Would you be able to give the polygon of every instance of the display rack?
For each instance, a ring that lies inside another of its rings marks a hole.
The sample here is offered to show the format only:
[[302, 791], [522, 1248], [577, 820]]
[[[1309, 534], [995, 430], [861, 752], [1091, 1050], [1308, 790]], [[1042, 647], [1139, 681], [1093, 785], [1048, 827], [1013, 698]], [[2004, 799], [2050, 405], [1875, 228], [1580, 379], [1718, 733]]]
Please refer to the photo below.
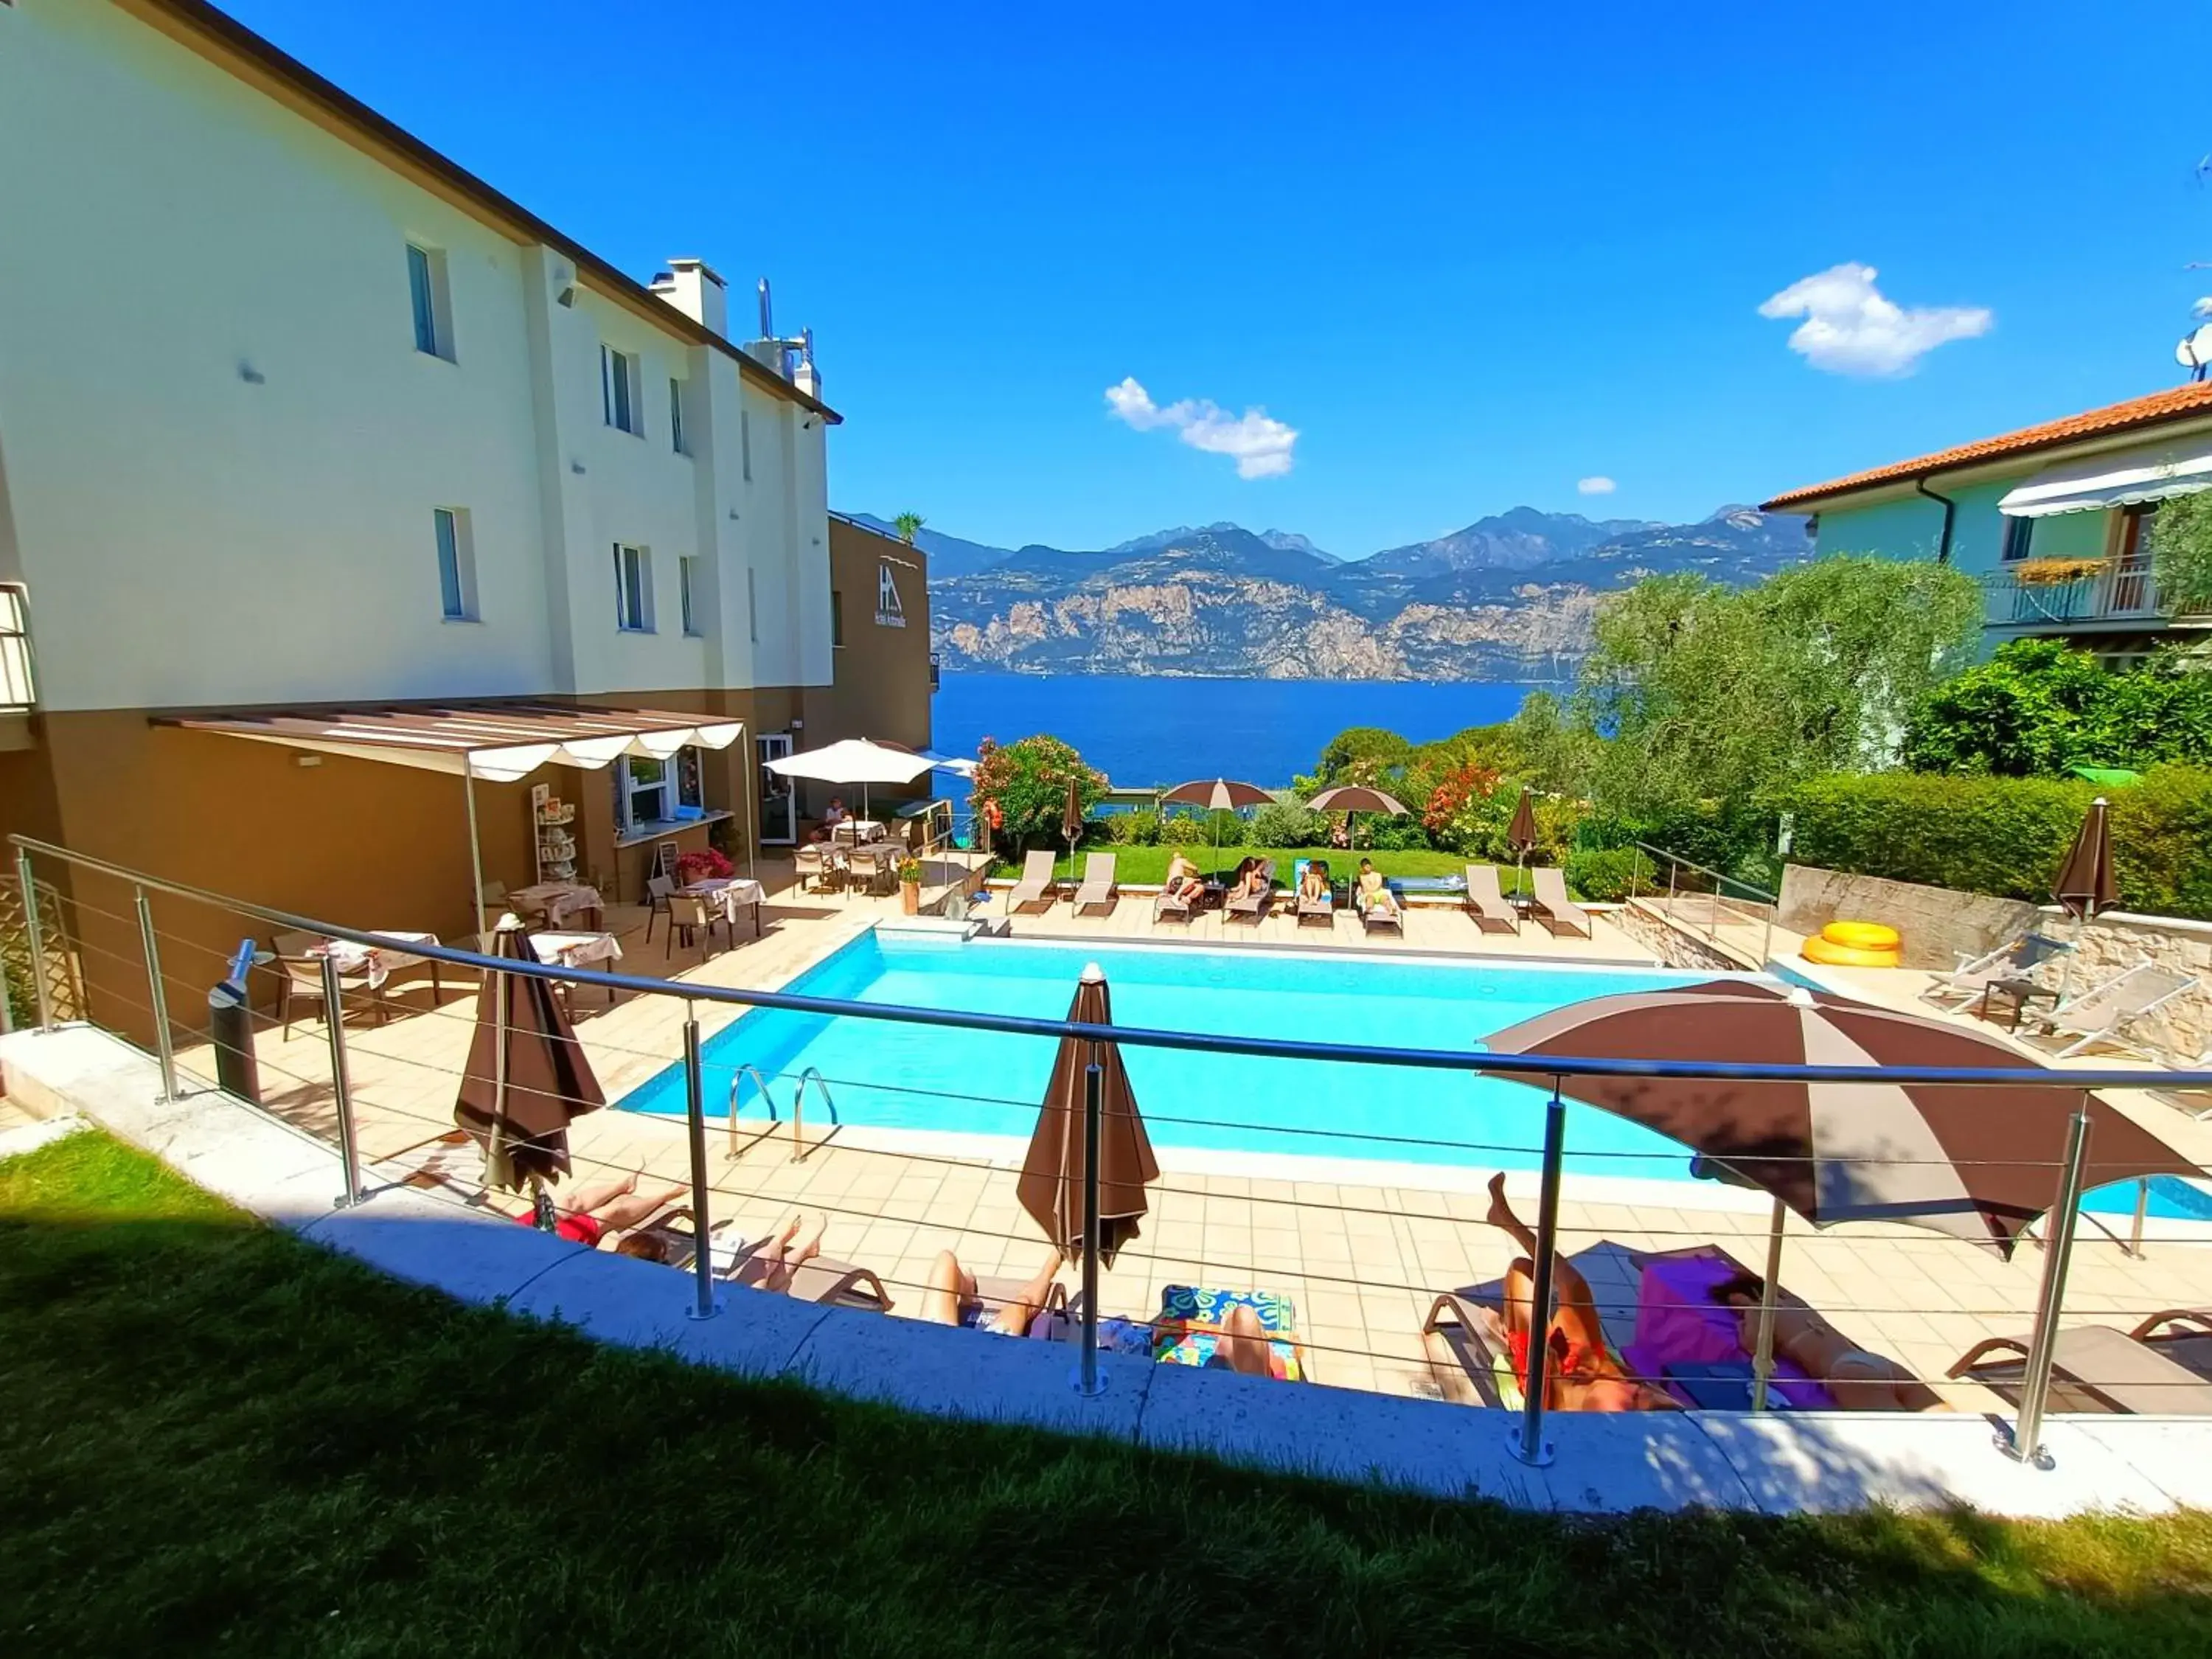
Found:
[[575, 805], [553, 796], [549, 785], [541, 783], [531, 787], [531, 801], [538, 883], [573, 880], [575, 872], [575, 843], [571, 830], [575, 816]]

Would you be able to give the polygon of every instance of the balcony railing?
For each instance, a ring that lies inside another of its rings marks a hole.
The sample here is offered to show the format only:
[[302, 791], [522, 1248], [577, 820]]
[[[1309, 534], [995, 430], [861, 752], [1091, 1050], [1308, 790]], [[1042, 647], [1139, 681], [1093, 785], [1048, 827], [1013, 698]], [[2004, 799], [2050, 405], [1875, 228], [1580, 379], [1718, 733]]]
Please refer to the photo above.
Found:
[[2014, 569], [2000, 570], [1984, 578], [1988, 626], [2057, 626], [2109, 622], [2164, 623], [2180, 614], [2201, 617], [2209, 608], [2198, 604], [2179, 607], [2160, 602], [2150, 558], [2145, 556], [2112, 561], [2074, 580], [2057, 583], [2023, 583]]
[[27, 714], [36, 704], [36, 690], [29, 636], [27, 601], [24, 588], [15, 584], [0, 584], [0, 714]]

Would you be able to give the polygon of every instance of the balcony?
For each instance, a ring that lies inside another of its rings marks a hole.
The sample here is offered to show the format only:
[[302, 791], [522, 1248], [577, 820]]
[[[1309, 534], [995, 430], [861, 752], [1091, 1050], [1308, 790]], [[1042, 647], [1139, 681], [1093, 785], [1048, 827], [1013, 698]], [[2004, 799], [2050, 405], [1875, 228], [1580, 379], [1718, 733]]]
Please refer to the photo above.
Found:
[[2212, 622], [2212, 609], [2195, 605], [2179, 611], [2160, 602], [2149, 556], [2100, 561], [2073, 580], [2053, 582], [2022, 581], [2016, 568], [2005, 568], [1984, 577], [1985, 625], [1993, 628], [2046, 629], [2054, 628], [2163, 627], [2182, 620]]

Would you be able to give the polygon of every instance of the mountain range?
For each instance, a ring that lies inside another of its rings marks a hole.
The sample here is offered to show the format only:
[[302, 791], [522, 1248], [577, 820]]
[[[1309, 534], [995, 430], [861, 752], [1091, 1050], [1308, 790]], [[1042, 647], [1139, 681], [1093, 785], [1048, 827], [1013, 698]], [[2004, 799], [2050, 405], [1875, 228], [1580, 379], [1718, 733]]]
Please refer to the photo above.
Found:
[[[1167, 529], [1094, 552], [1031, 545], [1010, 550], [921, 530], [916, 544], [929, 557], [933, 643], [946, 670], [1316, 678], [1541, 680], [1565, 678], [1588, 648], [1600, 596], [1649, 574], [1692, 569], [1730, 585], [1749, 584], [1810, 556], [1803, 520], [1729, 505], [1693, 525], [1607, 520], [1516, 507], [1433, 539], [1347, 560], [1322, 550], [1304, 536], [1275, 529], [1256, 533], [1230, 522]], [[889, 532], [889, 521], [859, 514], [860, 521]]]

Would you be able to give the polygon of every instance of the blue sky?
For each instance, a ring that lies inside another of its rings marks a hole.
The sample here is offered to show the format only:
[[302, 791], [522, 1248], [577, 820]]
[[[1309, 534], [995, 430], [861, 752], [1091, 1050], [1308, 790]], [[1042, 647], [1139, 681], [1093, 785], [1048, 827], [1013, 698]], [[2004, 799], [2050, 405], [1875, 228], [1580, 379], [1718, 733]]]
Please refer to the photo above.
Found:
[[[670, 0], [650, 9], [574, 0], [465, 0], [410, 17], [357, 0], [228, 0], [246, 22], [641, 278], [670, 254], [702, 255], [743, 289], [770, 274], [781, 325], [816, 328], [827, 397], [848, 418], [832, 441], [832, 504], [849, 510], [922, 512], [933, 528], [990, 543], [1099, 546], [1162, 526], [1223, 520], [1300, 531], [1346, 555], [1426, 538], [1511, 505], [1670, 520], [2176, 383], [2171, 349], [2212, 277], [2212, 193], [2192, 173], [2212, 143], [2212, 115], [2189, 82], [2203, 45], [2201, 11], [2179, 3], [2070, 7], [1478, 6], [745, 4]], [[1761, 317], [1761, 304], [1814, 275], [1857, 264], [1903, 317], [1866, 315], [1867, 280], [1847, 271], [1812, 295], [1832, 328], [1825, 368], [1790, 344], [1805, 316]]]

